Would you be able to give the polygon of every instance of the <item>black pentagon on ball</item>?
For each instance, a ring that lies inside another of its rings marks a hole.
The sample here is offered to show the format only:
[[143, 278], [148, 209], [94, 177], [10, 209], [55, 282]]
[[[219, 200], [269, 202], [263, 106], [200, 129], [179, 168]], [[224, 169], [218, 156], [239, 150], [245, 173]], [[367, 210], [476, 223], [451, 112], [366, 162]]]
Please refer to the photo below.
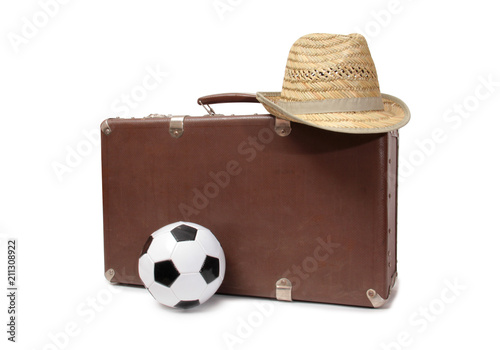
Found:
[[161, 284], [169, 288], [179, 276], [180, 274], [171, 260], [165, 260], [167, 261], [156, 262], [154, 268], [154, 278], [156, 282]]
[[205, 280], [207, 284], [211, 283], [214, 280], [219, 276], [220, 269], [219, 264], [219, 259], [214, 257], [208, 256], [207, 256], [201, 269], [200, 268], [200, 273]]
[[183, 224], [182, 224], [171, 230], [172, 235], [173, 235], [177, 242], [184, 241], [190, 241], [195, 240], [197, 232], [197, 229], [193, 227]]
[[194, 307], [200, 305], [200, 304], [199, 300], [192, 300], [188, 301], [181, 301], [174, 306], [176, 308], [185, 309], [189, 309]]

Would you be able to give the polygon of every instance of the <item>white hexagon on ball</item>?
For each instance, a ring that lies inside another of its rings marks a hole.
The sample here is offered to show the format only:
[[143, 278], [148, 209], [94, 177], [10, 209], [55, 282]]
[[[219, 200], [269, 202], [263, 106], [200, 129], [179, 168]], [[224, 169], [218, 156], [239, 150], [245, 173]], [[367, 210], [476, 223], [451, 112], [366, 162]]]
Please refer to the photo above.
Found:
[[150, 257], [153, 261], [153, 262], [157, 262], [170, 259], [171, 256], [177, 243], [170, 233], [162, 232], [152, 239], [151, 243], [147, 252]]
[[206, 254], [200, 246], [196, 241], [188, 241], [186, 242], [179, 242], [175, 247], [174, 251], [172, 255], [172, 259], [177, 269], [181, 274], [190, 273], [195, 273], [199, 272], [206, 257]]
[[226, 265], [224, 253], [220, 244], [210, 230], [198, 224], [187, 222], [177, 222], [165, 226], [156, 231], [148, 238], [139, 261], [139, 274], [145, 286], [157, 301], [167, 306], [184, 309], [191, 308], [207, 301], [217, 290], [223, 281]]
[[207, 255], [214, 256], [216, 257], [222, 249], [220, 244], [213, 234], [208, 230], [200, 230], [196, 236], [196, 240], [201, 246], [203, 248]]
[[199, 273], [191, 273], [189, 274], [184, 274], [180, 275], [171, 288], [174, 293], [179, 299], [186, 300], [198, 300], [199, 298], [205, 290], [207, 286], [204, 280]]
[[179, 303], [180, 301], [171, 289], [161, 284], [154, 282], [148, 289], [149, 291], [158, 302], [164, 305], [170, 306], [171, 305], [175, 305]]
[[154, 263], [148, 254], [143, 254], [139, 260], [139, 274], [142, 280], [145, 287], [148, 288], [155, 282], [154, 277]]

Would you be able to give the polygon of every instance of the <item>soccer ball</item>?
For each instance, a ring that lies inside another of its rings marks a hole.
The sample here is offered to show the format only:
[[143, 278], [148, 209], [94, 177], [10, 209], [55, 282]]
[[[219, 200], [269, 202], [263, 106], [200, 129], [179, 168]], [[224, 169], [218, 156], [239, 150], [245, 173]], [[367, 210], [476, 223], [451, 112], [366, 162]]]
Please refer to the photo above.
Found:
[[177, 222], [163, 227], [153, 233], [146, 242], [139, 260], [139, 275], [144, 285], [158, 302], [166, 306], [185, 309], [194, 307], [203, 303], [215, 293], [223, 281], [225, 270], [225, 257], [221, 245], [211, 231], [198, 224], [186, 222]]

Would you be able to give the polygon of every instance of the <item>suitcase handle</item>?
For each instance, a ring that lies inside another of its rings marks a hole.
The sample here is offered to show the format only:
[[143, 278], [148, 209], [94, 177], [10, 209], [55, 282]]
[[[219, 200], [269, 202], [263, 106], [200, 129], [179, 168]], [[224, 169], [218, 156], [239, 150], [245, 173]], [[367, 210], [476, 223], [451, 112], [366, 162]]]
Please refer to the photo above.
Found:
[[254, 94], [240, 93], [223, 93], [217, 94], [209, 95], [201, 97], [197, 100], [197, 103], [205, 108], [209, 115], [213, 116], [215, 113], [211, 107], [210, 104], [229, 103], [257, 103], [259, 102]]

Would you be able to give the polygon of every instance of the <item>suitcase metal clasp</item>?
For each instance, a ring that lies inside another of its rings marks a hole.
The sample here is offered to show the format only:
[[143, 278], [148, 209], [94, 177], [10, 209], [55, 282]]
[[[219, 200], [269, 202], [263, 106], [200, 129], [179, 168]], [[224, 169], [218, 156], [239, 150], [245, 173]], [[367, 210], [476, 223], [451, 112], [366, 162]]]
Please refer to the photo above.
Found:
[[169, 132], [172, 137], [177, 138], [181, 137], [183, 134], [183, 130], [184, 124], [183, 124], [185, 116], [173, 116], [169, 115], [170, 119]]
[[275, 131], [278, 135], [283, 137], [288, 136], [291, 132], [291, 128], [290, 121], [282, 119], [276, 117], [275, 120]]

